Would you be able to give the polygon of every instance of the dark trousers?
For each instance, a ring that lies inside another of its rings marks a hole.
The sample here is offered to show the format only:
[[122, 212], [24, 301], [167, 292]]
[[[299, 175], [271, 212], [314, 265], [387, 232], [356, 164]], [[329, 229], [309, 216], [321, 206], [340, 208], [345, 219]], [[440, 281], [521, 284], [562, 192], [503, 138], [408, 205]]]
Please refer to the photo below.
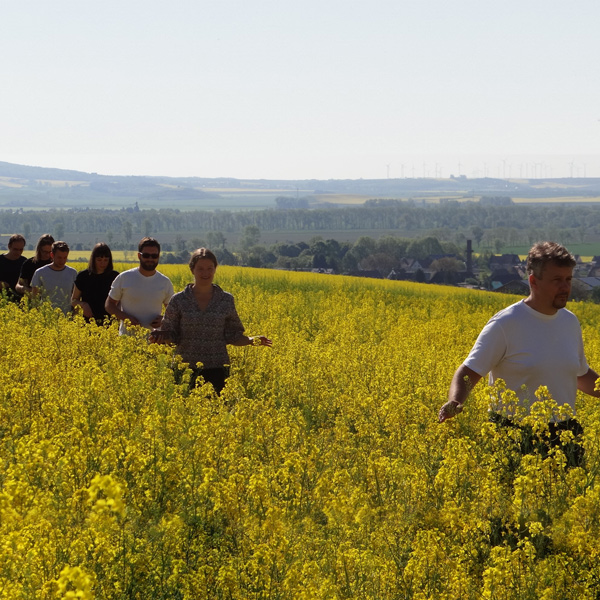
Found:
[[[541, 438], [532, 431], [531, 427], [517, 425], [509, 419], [495, 412], [491, 412], [489, 417], [490, 421], [504, 427], [512, 427], [520, 429], [522, 433], [520, 445], [520, 451], [522, 455], [538, 452], [544, 459], [548, 456], [550, 450], [559, 447], [565, 455], [568, 467], [574, 467], [583, 466], [584, 456], [584, 449], [581, 443], [583, 429], [580, 423], [574, 418], [562, 421], [549, 423], [549, 437]], [[559, 437], [563, 431], [571, 431], [575, 439], [564, 444]]]
[[226, 380], [229, 376], [230, 372], [230, 367], [225, 367], [211, 368], [204, 368], [194, 369], [190, 381], [190, 388], [194, 388], [196, 384], [196, 380], [200, 377], [207, 383], [211, 383], [218, 396], [224, 387]]

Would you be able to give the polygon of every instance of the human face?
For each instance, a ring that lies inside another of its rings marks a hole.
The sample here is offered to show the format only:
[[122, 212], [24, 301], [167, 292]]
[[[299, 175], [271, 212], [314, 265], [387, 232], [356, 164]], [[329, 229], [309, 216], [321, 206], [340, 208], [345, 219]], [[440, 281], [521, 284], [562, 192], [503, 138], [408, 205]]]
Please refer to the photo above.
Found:
[[67, 262], [69, 252], [62, 250], [58, 250], [52, 254], [51, 252], [52, 258], [52, 264], [58, 271], [64, 268]]
[[540, 312], [547, 314], [554, 314], [560, 309], [565, 307], [568, 301], [570, 295], [573, 272], [573, 268], [566, 266], [559, 266], [554, 263], [550, 262], [544, 268], [539, 279], [534, 275], [530, 275], [531, 294], [533, 302], [533, 307]]
[[196, 261], [193, 271], [192, 271], [196, 285], [201, 287], [211, 285], [215, 276], [216, 268], [212, 260], [207, 258], [201, 258]]
[[107, 268], [110, 260], [108, 256], [96, 256], [94, 259], [94, 266], [96, 273], [100, 274], [104, 272]]
[[160, 254], [158, 248], [154, 246], [143, 246], [141, 252], [138, 252], [138, 255], [140, 263], [140, 269], [144, 271], [151, 272], [155, 271], [157, 266], [159, 262], [159, 256]]
[[19, 258], [23, 253], [25, 244], [19, 241], [15, 241], [14, 243], [8, 246], [8, 251], [6, 257], [10, 260], [15, 260]]
[[46, 261], [50, 259], [51, 255], [52, 246], [53, 245], [49, 244], [48, 245], [44, 245], [40, 247], [40, 257], [42, 261]]

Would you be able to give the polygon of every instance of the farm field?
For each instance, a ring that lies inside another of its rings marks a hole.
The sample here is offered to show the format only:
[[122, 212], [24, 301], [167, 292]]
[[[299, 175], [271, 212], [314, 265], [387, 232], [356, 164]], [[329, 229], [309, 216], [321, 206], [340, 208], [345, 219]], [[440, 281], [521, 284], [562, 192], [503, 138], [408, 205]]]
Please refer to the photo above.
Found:
[[513, 202], [517, 204], [569, 204], [576, 203], [581, 204], [596, 203], [600, 202], [600, 197], [596, 196], [575, 196], [543, 198], [535, 198], [527, 197], [525, 198], [513, 197]]
[[[488, 389], [480, 383], [460, 416], [440, 426], [436, 418], [453, 374], [489, 317], [517, 297], [447, 287], [219, 266], [216, 282], [233, 294], [248, 335], [265, 334], [273, 339], [273, 348], [232, 347], [232, 375], [220, 399], [205, 386], [190, 391], [173, 377], [173, 350], [146, 344], [145, 334], [119, 339], [115, 325], [105, 329], [63, 317], [44, 308], [23, 310], [3, 303], [0, 324], [0, 589], [2, 598], [333, 599], [591, 599], [599, 597], [600, 516], [600, 407], [595, 400], [579, 398], [578, 413], [585, 430], [586, 468], [565, 469], [563, 454], [519, 456], [517, 430], [497, 429], [487, 421]], [[600, 306], [570, 303], [581, 320], [589, 364], [600, 368]], [[160, 268], [180, 290], [192, 278], [186, 266], [165, 265]], [[542, 394], [537, 416], [523, 419], [538, 428], [559, 408]]]
[[[91, 247], [90, 250], [76, 251], [78, 250], [70, 250], [68, 264], [78, 270], [86, 268], [91, 252]], [[112, 250], [113, 260], [116, 263], [138, 263], [137, 251], [133, 251]], [[22, 254], [27, 258], [34, 256], [35, 252], [27, 250]], [[128, 264], [127, 268], [131, 268], [131, 264]]]
[[[584, 262], [590, 262], [594, 256], [600, 255], [600, 242], [595, 243], [568, 243], [567, 246], [570, 252], [571, 252], [575, 255], [580, 256]], [[523, 259], [527, 254], [529, 252], [530, 246], [507, 246], [502, 249], [502, 253], [511, 253], [520, 255]]]

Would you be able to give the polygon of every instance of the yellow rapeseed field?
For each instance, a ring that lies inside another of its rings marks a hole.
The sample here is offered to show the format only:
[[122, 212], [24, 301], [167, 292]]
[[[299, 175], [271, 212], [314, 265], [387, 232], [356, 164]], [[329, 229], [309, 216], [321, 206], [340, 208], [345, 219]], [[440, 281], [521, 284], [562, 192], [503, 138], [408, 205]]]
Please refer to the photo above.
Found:
[[[324, 599], [596, 599], [600, 593], [600, 404], [581, 397], [578, 415], [585, 428], [586, 468], [566, 469], [563, 453], [518, 455], [518, 430], [498, 430], [487, 421], [488, 388], [480, 383], [460, 416], [440, 426], [436, 418], [455, 368], [461, 363], [488, 317], [516, 298], [488, 293], [396, 282], [219, 267], [216, 281], [233, 295], [248, 334], [265, 334], [273, 339], [273, 347], [232, 348], [232, 375], [220, 399], [206, 386], [192, 390], [173, 379], [173, 350], [147, 344], [144, 336], [119, 338], [115, 324], [106, 329], [64, 317], [45, 306], [25, 309], [4, 302], [0, 308], [0, 597], [12, 599]], [[582, 323], [589, 362], [600, 369], [600, 308], [590, 304], [572, 304]], [[535, 416], [521, 417], [541, 431], [549, 415], [559, 410], [542, 388]], [[179, 290], [192, 278], [186, 266], [162, 266]]]

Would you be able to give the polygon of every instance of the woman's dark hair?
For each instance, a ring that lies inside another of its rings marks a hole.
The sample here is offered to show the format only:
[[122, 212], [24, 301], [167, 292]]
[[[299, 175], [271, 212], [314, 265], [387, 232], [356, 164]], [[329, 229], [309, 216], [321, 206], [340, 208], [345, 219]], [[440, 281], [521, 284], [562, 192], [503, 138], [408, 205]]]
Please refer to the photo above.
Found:
[[201, 259], [207, 259], [211, 260], [216, 268], [218, 264], [217, 258], [213, 252], [206, 248], [199, 248], [193, 252], [189, 264], [189, 268], [193, 273], [196, 263]]
[[106, 243], [101, 242], [96, 244], [92, 250], [89, 261], [88, 266], [88, 270], [92, 273], [96, 273], [95, 259], [98, 257], [108, 257], [109, 259], [107, 271], [112, 271], [114, 267], [113, 266], [113, 262], [112, 253], [109, 247]]
[[42, 262], [41, 255], [41, 247], [54, 244], [55, 240], [51, 234], [43, 234], [39, 239], [37, 243], [36, 248], [34, 262]]

